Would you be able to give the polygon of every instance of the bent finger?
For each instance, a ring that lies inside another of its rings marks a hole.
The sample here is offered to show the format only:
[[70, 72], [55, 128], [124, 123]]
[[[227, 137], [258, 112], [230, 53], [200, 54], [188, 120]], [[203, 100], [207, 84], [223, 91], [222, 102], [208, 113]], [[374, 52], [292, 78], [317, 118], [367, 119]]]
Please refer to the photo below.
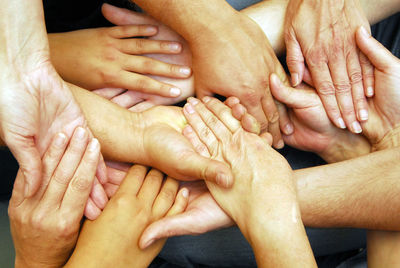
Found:
[[169, 177], [167, 177], [167, 178], [164, 182], [161, 189], [154, 202], [152, 210], [154, 218], [155, 219], [157, 220], [167, 214], [168, 211], [170, 210], [174, 203], [175, 198], [176, 198], [179, 187], [179, 182]]

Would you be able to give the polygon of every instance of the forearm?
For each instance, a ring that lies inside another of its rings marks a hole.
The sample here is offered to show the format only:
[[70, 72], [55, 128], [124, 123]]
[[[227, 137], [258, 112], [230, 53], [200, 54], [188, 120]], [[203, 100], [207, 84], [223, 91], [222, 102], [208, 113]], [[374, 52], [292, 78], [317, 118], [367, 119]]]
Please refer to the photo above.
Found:
[[103, 156], [107, 159], [123, 162], [142, 163], [141, 154], [141, 136], [140, 113], [133, 113], [93, 93], [78, 87], [71, 85], [71, 90], [74, 96], [81, 108], [91, 130], [93, 134], [100, 142]]
[[398, 212], [400, 205], [400, 201], [397, 197], [400, 190], [400, 166], [398, 162], [400, 155], [400, 148], [372, 153], [362, 157], [333, 164], [295, 171], [299, 202], [303, 221], [306, 226], [315, 227], [350, 227], [388, 230], [400, 230], [400, 218]]
[[28, 0], [12, 1], [2, 0], [0, 12], [0, 28], [2, 29], [0, 33], [0, 41], [2, 45], [0, 47], [0, 63], [8, 67], [2, 70], [24, 70], [28, 73], [38, 67], [49, 59], [49, 54], [48, 44], [44, 20], [43, 9], [41, 0]]
[[[290, 0], [266, 0], [242, 10], [241, 12], [245, 14], [251, 18], [261, 27], [268, 38], [273, 48], [278, 55], [284, 53], [285, 49], [284, 36], [284, 25], [287, 5]], [[366, 0], [361, 0], [360, 3], [370, 23], [374, 24], [387, 17], [395, 13], [400, 11], [400, 0], [387, 0], [374, 1]]]

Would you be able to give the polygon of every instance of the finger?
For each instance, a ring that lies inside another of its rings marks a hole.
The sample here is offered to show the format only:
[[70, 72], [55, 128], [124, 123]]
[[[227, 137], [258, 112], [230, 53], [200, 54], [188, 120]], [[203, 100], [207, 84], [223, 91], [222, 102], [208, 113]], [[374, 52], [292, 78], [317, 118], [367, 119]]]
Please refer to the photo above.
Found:
[[[330, 72], [327, 64], [323, 63], [324, 64], [318, 64], [311, 68], [310, 66], [310, 71], [313, 78], [314, 84], [323, 104], [327, 114], [331, 121], [338, 127], [343, 129], [347, 127], [341, 115], [337, 101], [335, 92], [335, 88], [332, 81]], [[286, 103], [282, 100], [278, 100], [280, 101]]]
[[287, 51], [286, 61], [291, 77], [292, 84], [294, 87], [300, 84], [303, 79], [304, 72], [305, 68], [304, 57], [301, 48], [300, 44], [299, 44], [295, 35], [291, 30], [290, 32], [286, 33], [285, 36], [285, 40]]
[[156, 40], [142, 39], [136, 38], [134, 39], [126, 39], [120, 40], [119, 45], [119, 50], [124, 53], [133, 55], [150, 54], [179, 54], [182, 50], [182, 46], [180, 43], [171, 41]]
[[123, 26], [119, 26], [108, 28], [107, 29], [108, 32], [111, 37], [120, 39], [125, 38], [142, 36], [145, 37], [156, 35], [158, 31], [158, 27], [151, 25], [125, 25]]
[[131, 72], [143, 74], [154, 75], [172, 78], [187, 78], [191, 76], [191, 68], [186, 66], [179, 65], [167, 63], [147, 57], [139, 56], [126, 56], [124, 67], [125, 70]]
[[184, 212], [187, 207], [189, 200], [189, 190], [186, 188], [181, 188], [176, 196], [175, 201], [171, 209], [168, 211], [167, 216], [173, 216]]
[[354, 133], [361, 133], [361, 127], [356, 117], [352, 95], [352, 90], [347, 69], [347, 65], [344, 58], [342, 53], [337, 53], [335, 59], [329, 62], [329, 66], [331, 73], [332, 78], [335, 88], [336, 99], [344, 121], [349, 130]]
[[147, 168], [143, 166], [139, 165], [135, 165], [130, 168], [117, 193], [117, 195], [131, 195], [136, 196], [142, 186], [142, 185], [147, 173]]
[[285, 135], [290, 135], [293, 133], [294, 129], [293, 125], [290, 119], [287, 111], [286, 106], [281, 103], [277, 101], [275, 101], [278, 109], [279, 115], [279, 122], [281, 130]]
[[96, 176], [92, 185], [90, 196], [95, 204], [99, 209], [103, 210], [108, 202], [108, 197], [102, 184], [100, 184]]
[[129, 111], [136, 112], [142, 112], [147, 110], [155, 106], [153, 103], [146, 101], [139, 103], [135, 105], [128, 109]]
[[131, 91], [127, 91], [125, 92], [112, 98], [111, 101], [111, 102], [115, 103], [124, 108], [129, 108], [143, 101], [141, 92]]
[[173, 205], [179, 188], [179, 182], [173, 179], [168, 177], [163, 184], [161, 189], [154, 202], [152, 210], [154, 218], [154, 219], [158, 219], [166, 215]]
[[97, 139], [92, 139], [88, 145], [81, 161], [71, 181], [68, 186], [61, 204], [61, 211], [64, 211], [70, 217], [78, 219], [83, 216], [85, 207], [87, 202], [94, 182], [96, 170], [99, 161], [100, 151], [100, 145]]
[[39, 200], [41, 199], [47, 187], [54, 172], [61, 160], [67, 146], [68, 142], [67, 136], [62, 133], [58, 133], [54, 138], [48, 149], [45, 153], [43, 157], [43, 173], [41, 186], [37, 192], [33, 197]]
[[108, 161], [106, 163], [107, 168], [109, 168], [125, 172], [129, 172], [128, 171], [132, 166], [132, 164], [122, 162]]
[[183, 130], [183, 134], [189, 141], [192, 145], [194, 149], [195, 147], [196, 152], [205, 157], [209, 157], [211, 156], [209, 151], [208, 150], [208, 149], [200, 140], [198, 136], [190, 125], [187, 125]]
[[119, 86], [121, 86], [129, 90], [139, 91], [139, 92], [167, 97], [177, 97], [181, 95], [181, 90], [171, 85], [165, 84], [157, 81], [149, 77], [131, 72], [126, 71], [121, 73], [120, 79], [118, 81]]
[[[186, 109], [191, 106], [193, 107], [195, 111], [194, 115], [198, 114], [202, 120], [210, 130], [214, 133], [215, 137], [222, 141], [227, 141], [231, 137], [231, 133], [229, 128], [214, 114], [206, 107], [203, 103], [196, 99], [191, 97], [187, 101], [192, 105], [187, 105]], [[231, 116], [231, 121], [236, 121], [237, 127], [234, 131], [238, 130], [241, 127], [239, 122]], [[185, 110], [188, 112], [188, 109]]]
[[235, 105], [240, 103], [240, 102], [239, 98], [232, 96], [233, 97], [228, 97], [225, 101], [224, 103], [229, 107], [231, 108]]
[[284, 148], [284, 144], [283, 140], [281, 136], [279, 120], [279, 114], [274, 100], [271, 94], [268, 93], [268, 96], [264, 96], [261, 101], [263, 109], [268, 121], [268, 132], [272, 135], [273, 139], [273, 146], [278, 149]]
[[93, 201], [89, 198], [87, 203], [85, 207], [84, 214], [85, 215], [87, 219], [92, 220], [92, 221], [97, 219], [100, 215], [101, 214], [101, 210], [95, 205]]
[[257, 105], [247, 104], [246, 102], [242, 102], [242, 103], [246, 108], [249, 114], [250, 114], [255, 117], [258, 122], [260, 123], [261, 127], [261, 132], [263, 132], [268, 131], [268, 127], [269, 123], [266, 117], [266, 115], [262, 107], [262, 105]]
[[147, 206], [152, 207], [154, 203], [156, 198], [160, 191], [164, 177], [163, 173], [155, 169], [151, 169], [149, 173], [147, 175], [137, 196], [141, 200], [143, 200], [144, 204], [149, 205]]
[[[241, 120], [241, 125], [243, 129], [251, 133], [253, 133], [257, 135], [259, 135], [261, 131], [261, 127], [257, 120], [254, 117], [247, 113], [245, 113]], [[234, 110], [233, 108], [232, 112]]]
[[203, 97], [204, 107], [200, 105], [197, 107], [199, 108], [205, 113], [207, 113], [207, 109], [216, 117], [233, 133], [240, 129], [241, 127], [240, 121], [237, 120], [232, 114], [232, 110], [227, 106], [217, 99], [215, 98], [207, 97]]
[[309, 68], [306, 68], [303, 76], [303, 81], [312, 87], [315, 88], [314, 82], [313, 82], [311, 74], [309, 70], [307, 69]]
[[[110, 178], [108, 182], [116, 185], [120, 185], [127, 174], [127, 171], [124, 171], [109, 167], [107, 169], [109, 179]], [[129, 168], [128, 169], [129, 171]]]
[[13, 186], [11, 200], [10, 198], [9, 205], [11, 207], [17, 207], [21, 205], [21, 203], [25, 200], [24, 189], [25, 183], [25, 179], [23, 174], [21, 170], [18, 170], [16, 178]]
[[126, 91], [125, 89], [117, 88], [104, 88], [100, 89], [94, 90], [92, 92], [97, 94], [100, 96], [101, 96], [106, 99], [111, 100], [112, 98], [117, 96], [121, 94]]
[[260, 136], [265, 143], [270, 146], [272, 146], [273, 139], [271, 134], [267, 132], [264, 133], [260, 135]]
[[109, 198], [111, 199], [115, 194], [118, 190], [120, 186], [121, 185], [116, 185], [111, 183], [107, 183], [104, 185], [104, 189], [108, 197]]
[[362, 73], [361, 66], [359, 60], [358, 52], [355, 49], [349, 53], [347, 57], [347, 67], [351, 85], [351, 89], [352, 97], [357, 118], [360, 122], [368, 120], [368, 107], [366, 98], [364, 93], [364, 89], [362, 81]]
[[33, 137], [23, 137], [11, 142], [9, 138], [6, 136], [4, 140], [7, 145], [16, 159], [19, 165], [21, 171], [25, 179], [24, 190], [24, 194], [26, 198], [33, 196], [40, 187], [41, 179], [41, 172], [42, 167], [40, 154], [36, 147], [36, 145]]
[[367, 57], [374, 66], [374, 67], [378, 69], [383, 70], [391, 69], [393, 62], [398, 62], [398, 59], [392, 55], [390, 51], [385, 48], [384, 46], [375, 39], [366, 31], [364, 27], [360, 27], [356, 34], [356, 38], [357, 44], [360, 49]]
[[[102, 154], [100, 154], [98, 164], [96, 171], [96, 177], [98, 181], [102, 184], [104, 184], [108, 181], [107, 172], [107, 168]], [[90, 136], [93, 138], [93, 135]]]
[[212, 97], [213, 95], [213, 93], [209, 91], [205, 90], [202, 90], [198, 88], [194, 89], [196, 90], [195, 93], [197, 94], [195, 94], [198, 99], [202, 99], [207, 96]]
[[51, 179], [47, 189], [43, 197], [44, 203], [58, 206], [61, 205], [61, 201], [76, 170], [79, 164], [86, 149], [88, 140], [88, 133], [84, 128], [78, 127], [74, 132], [69, 145]]
[[238, 103], [229, 108], [231, 108], [233, 117], [237, 119], [238, 120], [242, 120], [242, 118], [246, 113], [247, 115], [247, 110], [242, 104]]
[[107, 20], [116, 25], [120, 25], [141, 24], [152, 24], [156, 25], [158, 21], [156, 21], [150, 17], [143, 14], [126, 9], [122, 8], [119, 8], [105, 3], [102, 7], [102, 13]]
[[365, 92], [365, 96], [369, 97], [373, 97], [374, 93], [375, 84], [374, 77], [374, 68], [370, 61], [369, 60], [365, 55], [365, 54], [360, 51], [359, 54], [359, 58], [361, 66], [362, 71], [363, 83]]

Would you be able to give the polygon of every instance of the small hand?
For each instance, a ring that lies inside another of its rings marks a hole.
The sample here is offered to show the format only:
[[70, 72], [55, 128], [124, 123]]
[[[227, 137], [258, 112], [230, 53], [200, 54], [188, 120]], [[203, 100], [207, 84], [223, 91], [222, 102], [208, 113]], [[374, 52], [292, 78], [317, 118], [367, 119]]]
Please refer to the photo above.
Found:
[[43, 157], [43, 169], [40, 187], [33, 196], [26, 198], [24, 194], [24, 174], [19, 170], [15, 183], [9, 207], [9, 214], [13, 239], [16, 252], [16, 264], [38, 267], [59, 267], [65, 264], [77, 240], [81, 222], [95, 178], [96, 168], [100, 158], [100, 145], [96, 139], [89, 139], [88, 133], [82, 128], [77, 128], [70, 142], [63, 132], [56, 135]]
[[321, 98], [330, 120], [339, 128], [347, 128], [354, 133], [361, 133], [361, 128], [359, 123], [368, 120], [368, 106], [365, 96], [372, 97], [374, 89], [373, 68], [371, 64], [357, 48], [355, 40], [355, 32], [360, 25], [369, 29], [369, 25], [358, 0], [334, 1], [314, 1], [290, 0], [287, 9], [285, 28], [285, 41], [287, 49], [287, 62], [292, 78], [293, 86], [299, 85], [303, 79], [305, 73], [309, 71], [316, 89]]
[[147, 76], [149, 74], [177, 78], [186, 78], [191, 76], [191, 69], [185, 66], [167, 63], [144, 56], [149, 53], [174, 54], [179, 54], [183, 47], [177, 42], [171, 42], [163, 40], [150, 40], [137, 37], [156, 35], [158, 30], [156, 26], [144, 25], [127, 25], [107, 28], [88, 29], [66, 33], [54, 34], [49, 35], [52, 62], [54, 63], [57, 70], [65, 80], [88, 89], [96, 89], [106, 87], [116, 87], [146, 93], [175, 98], [181, 95], [181, 89], [165, 82], [159, 82]]

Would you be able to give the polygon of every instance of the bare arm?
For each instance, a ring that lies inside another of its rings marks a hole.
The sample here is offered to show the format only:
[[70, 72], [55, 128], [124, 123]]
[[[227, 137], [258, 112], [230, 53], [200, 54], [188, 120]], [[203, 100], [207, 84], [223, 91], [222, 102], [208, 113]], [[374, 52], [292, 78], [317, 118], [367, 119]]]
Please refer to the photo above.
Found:
[[398, 181], [400, 177], [400, 167], [398, 163], [400, 156], [400, 148], [396, 148], [373, 153], [354, 159], [337, 163], [295, 171], [297, 182], [298, 196], [304, 225], [312, 227], [348, 227], [389, 230], [399, 230], [400, 218], [398, 212], [400, 202], [397, 197], [400, 190], [400, 185]]

